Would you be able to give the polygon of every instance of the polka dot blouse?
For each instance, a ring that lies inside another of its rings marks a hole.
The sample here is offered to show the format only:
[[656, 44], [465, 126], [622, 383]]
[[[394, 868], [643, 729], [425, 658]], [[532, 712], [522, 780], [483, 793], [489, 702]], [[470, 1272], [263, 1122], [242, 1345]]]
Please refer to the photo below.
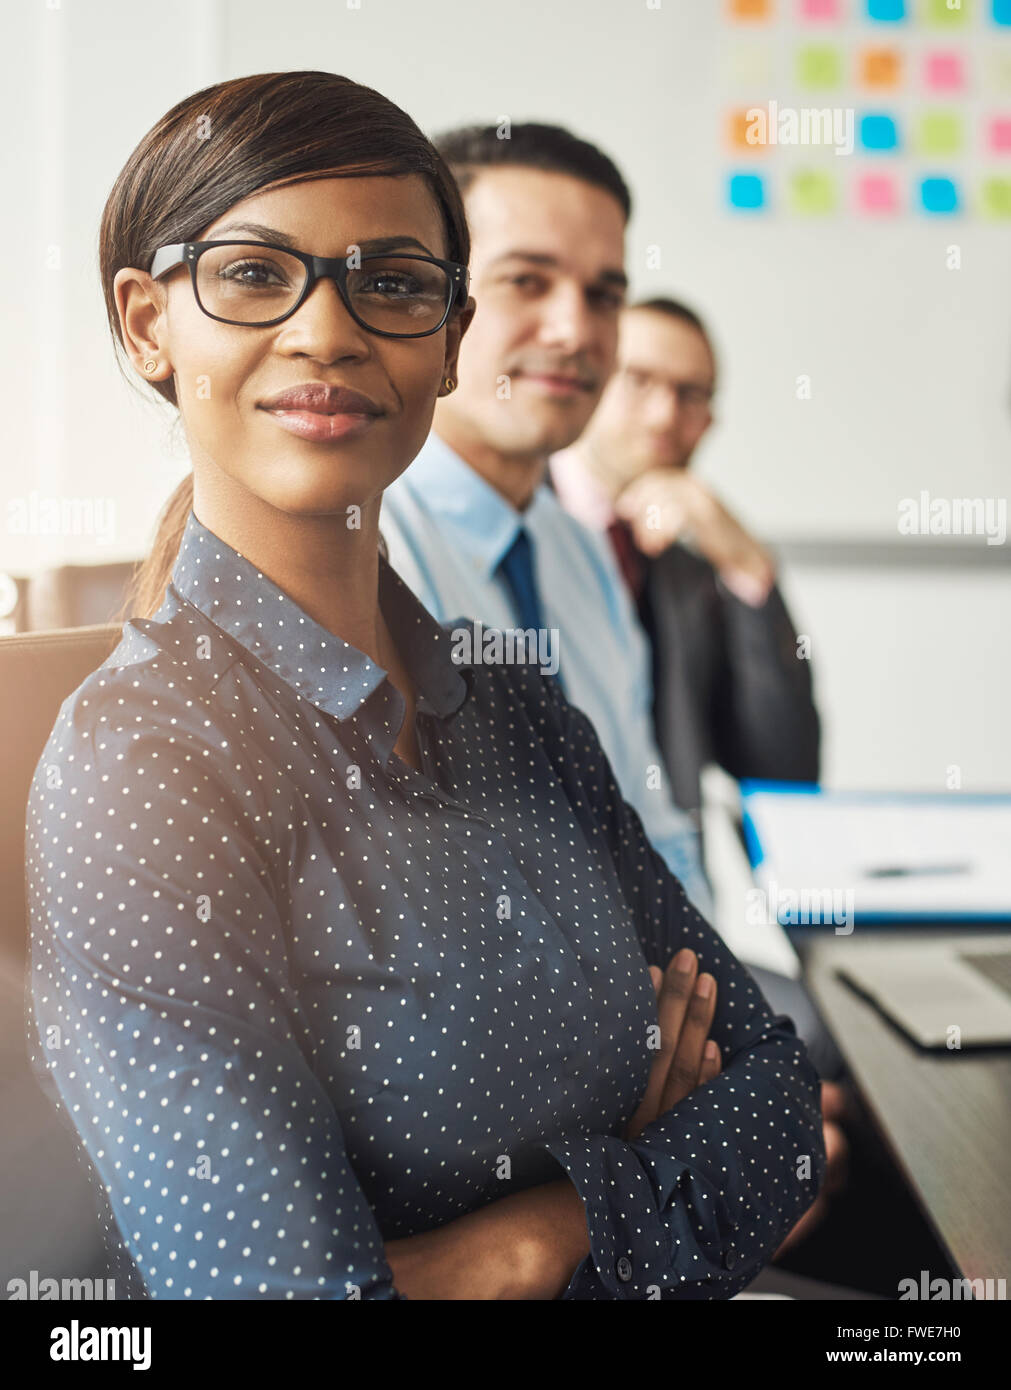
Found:
[[[591, 724], [534, 665], [461, 665], [449, 622], [440, 626], [381, 558], [379, 603], [416, 685], [420, 773], [393, 752], [405, 704], [380, 667], [315, 621], [191, 512], [167, 597], [154, 619], [128, 622], [116, 652], [65, 701], [35, 773], [28, 810], [27, 871], [32, 940], [30, 1037], [38, 1076], [75, 1130], [113, 1222], [117, 1247], [148, 1296], [175, 1299], [399, 1299], [383, 1244], [442, 1225], [505, 1195], [568, 1175], [585, 1202], [591, 1249], [562, 1296], [573, 1299], [727, 1298], [746, 1287], [816, 1195], [825, 1170], [817, 1075], [788, 1018], [773, 1016], [753, 981], [687, 900], [618, 791]], [[646, 964], [664, 966], [685, 945], [719, 981], [713, 1034], [724, 1056], [724, 1071], [626, 1143], [620, 1136], [642, 1097], [653, 1056], [656, 999]]]

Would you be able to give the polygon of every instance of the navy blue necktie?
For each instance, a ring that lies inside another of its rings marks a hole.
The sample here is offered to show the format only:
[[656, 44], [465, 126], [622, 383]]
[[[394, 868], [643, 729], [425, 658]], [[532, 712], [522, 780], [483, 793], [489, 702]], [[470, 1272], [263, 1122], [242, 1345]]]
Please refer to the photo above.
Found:
[[[534, 572], [532, 545], [528, 531], [521, 525], [512, 544], [500, 562], [498, 567], [506, 581], [515, 601], [519, 618], [518, 627], [539, 632], [545, 628], [544, 618]], [[564, 690], [559, 672], [556, 678]]]

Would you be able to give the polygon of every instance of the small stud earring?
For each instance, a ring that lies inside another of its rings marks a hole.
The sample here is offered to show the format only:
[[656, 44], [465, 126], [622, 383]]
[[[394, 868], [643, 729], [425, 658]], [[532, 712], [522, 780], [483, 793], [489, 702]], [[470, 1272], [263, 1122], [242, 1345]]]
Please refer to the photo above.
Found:
[[156, 360], [149, 360], [144, 363], [144, 371], [148, 373], [154, 372], [157, 368], [158, 364]]
[[444, 380], [444, 385], [447, 391], [451, 392], [455, 389], [456, 383], [452, 377], [447, 376]]

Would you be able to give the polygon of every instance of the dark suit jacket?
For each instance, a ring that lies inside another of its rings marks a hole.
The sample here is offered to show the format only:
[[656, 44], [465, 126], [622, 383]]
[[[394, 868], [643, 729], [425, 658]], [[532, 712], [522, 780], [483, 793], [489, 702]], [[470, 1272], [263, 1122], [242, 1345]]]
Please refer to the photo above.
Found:
[[656, 734], [671, 777], [675, 801], [690, 812], [701, 806], [700, 773], [704, 764], [715, 761], [734, 777], [818, 781], [820, 726], [813, 700], [810, 661], [798, 658], [795, 628], [777, 587], [761, 608], [754, 609], [727, 591], [708, 562], [677, 544], [649, 563], [641, 614], [653, 647]]

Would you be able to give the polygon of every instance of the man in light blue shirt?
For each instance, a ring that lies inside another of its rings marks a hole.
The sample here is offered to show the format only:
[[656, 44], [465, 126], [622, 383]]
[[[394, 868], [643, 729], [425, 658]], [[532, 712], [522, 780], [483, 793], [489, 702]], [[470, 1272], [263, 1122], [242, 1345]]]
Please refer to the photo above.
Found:
[[493, 628], [534, 630], [547, 671], [555, 669], [568, 700], [590, 716], [623, 796], [637, 810], [650, 840], [704, 916], [712, 917], [712, 901], [701, 863], [697, 828], [676, 803], [651, 724], [652, 677], [648, 644], [609, 544], [566, 514], [545, 482], [548, 457], [575, 441], [589, 419], [615, 363], [619, 312], [625, 298], [624, 231], [630, 208], [629, 192], [609, 158], [557, 127], [515, 126], [500, 150], [486, 130], [459, 131], [438, 142], [463, 190], [473, 240], [472, 291], [478, 307], [461, 348], [459, 382], [438, 402], [433, 432], [410, 468], [385, 491], [381, 524], [391, 563], [441, 622], [467, 616]]

